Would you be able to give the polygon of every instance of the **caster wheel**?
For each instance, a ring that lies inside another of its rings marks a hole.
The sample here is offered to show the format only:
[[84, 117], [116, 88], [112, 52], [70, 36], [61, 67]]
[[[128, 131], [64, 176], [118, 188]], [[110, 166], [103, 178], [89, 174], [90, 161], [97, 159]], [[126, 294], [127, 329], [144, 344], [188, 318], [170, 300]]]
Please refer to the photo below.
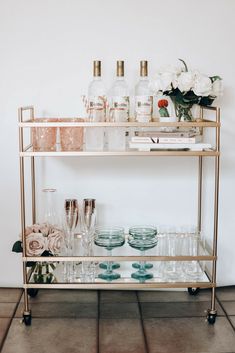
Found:
[[23, 315], [23, 322], [25, 325], [26, 326], [31, 326], [32, 319], [31, 312], [30, 313], [24, 314]]
[[36, 297], [38, 293], [39, 290], [34, 288], [30, 288], [27, 290], [27, 294], [32, 298]]
[[198, 294], [200, 290], [200, 288], [193, 288], [189, 287], [188, 289], [188, 293], [191, 295], [195, 295], [194, 296]]
[[216, 314], [211, 314], [209, 313], [207, 317], [207, 319], [208, 323], [212, 325], [215, 324], [216, 318]]

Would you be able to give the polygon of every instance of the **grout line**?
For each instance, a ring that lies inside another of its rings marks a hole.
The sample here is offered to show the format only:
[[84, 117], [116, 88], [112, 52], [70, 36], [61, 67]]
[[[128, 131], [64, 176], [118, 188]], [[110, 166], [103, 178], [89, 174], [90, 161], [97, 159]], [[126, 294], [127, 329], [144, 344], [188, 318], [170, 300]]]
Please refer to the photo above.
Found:
[[13, 320], [15, 317], [15, 315], [20, 304], [21, 297], [21, 295], [16, 303], [15, 308], [10, 319], [8, 326], [5, 332], [5, 334], [2, 341], [0, 345], [0, 352], [1, 352], [4, 346], [7, 336]]
[[216, 294], [216, 298], [218, 302], [225, 314], [225, 316], [230, 324], [234, 332], [235, 332], [235, 327], [233, 325], [231, 320], [224, 307], [222, 303], [218, 297], [217, 296]]
[[141, 304], [139, 300], [138, 290], [137, 292], [136, 290], [137, 302], [138, 306], [140, 315], [140, 321], [143, 334], [144, 339], [145, 349], [146, 353], [149, 353], [148, 343], [146, 334], [143, 321], [143, 317], [142, 313]]

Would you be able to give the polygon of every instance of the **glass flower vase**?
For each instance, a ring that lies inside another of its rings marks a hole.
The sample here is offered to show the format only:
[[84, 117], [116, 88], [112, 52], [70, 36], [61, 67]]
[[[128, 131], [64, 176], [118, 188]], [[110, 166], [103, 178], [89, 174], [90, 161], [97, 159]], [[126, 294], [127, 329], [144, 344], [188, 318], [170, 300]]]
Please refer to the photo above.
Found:
[[178, 121], [192, 121], [194, 120], [193, 117], [191, 109], [192, 109], [193, 104], [191, 103], [180, 103], [173, 99], [172, 100], [174, 105], [176, 117], [177, 117]]

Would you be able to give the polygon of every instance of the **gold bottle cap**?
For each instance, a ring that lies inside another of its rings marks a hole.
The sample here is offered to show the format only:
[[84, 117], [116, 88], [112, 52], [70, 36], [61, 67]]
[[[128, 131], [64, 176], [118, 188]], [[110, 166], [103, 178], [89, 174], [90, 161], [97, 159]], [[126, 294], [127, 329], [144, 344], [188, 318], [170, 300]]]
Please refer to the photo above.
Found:
[[141, 77], [145, 77], [148, 76], [148, 61], [144, 60], [140, 61], [140, 75]]
[[96, 77], [100, 77], [101, 75], [101, 61], [96, 60], [96, 61], [93, 62], [93, 76]]
[[124, 61], [119, 60], [118, 62], [117, 60], [117, 77], [124, 77]]
[[87, 198], [83, 200], [83, 203], [84, 213], [93, 213], [93, 212], [95, 208], [96, 199], [91, 199]]
[[77, 199], [66, 199], [65, 202], [65, 206], [64, 206], [66, 211], [70, 211], [69, 210], [73, 211], [78, 210], [78, 203]]

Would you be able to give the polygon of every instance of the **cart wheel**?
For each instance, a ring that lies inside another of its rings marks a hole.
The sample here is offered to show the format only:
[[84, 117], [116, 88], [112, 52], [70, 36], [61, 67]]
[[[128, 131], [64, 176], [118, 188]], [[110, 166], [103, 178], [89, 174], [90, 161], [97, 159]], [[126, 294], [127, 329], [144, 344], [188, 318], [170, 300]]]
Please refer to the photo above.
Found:
[[23, 317], [23, 322], [25, 325], [26, 326], [31, 326], [32, 319], [31, 312], [30, 312], [26, 314], [24, 312]]
[[208, 313], [207, 318], [208, 323], [212, 325], [215, 324], [217, 314], [212, 314]]
[[195, 288], [189, 287], [188, 289], [188, 293], [191, 295], [195, 295], [194, 296], [198, 294], [200, 290], [200, 288]]
[[38, 293], [39, 290], [34, 288], [31, 288], [27, 289], [27, 294], [32, 298], [36, 297]]

